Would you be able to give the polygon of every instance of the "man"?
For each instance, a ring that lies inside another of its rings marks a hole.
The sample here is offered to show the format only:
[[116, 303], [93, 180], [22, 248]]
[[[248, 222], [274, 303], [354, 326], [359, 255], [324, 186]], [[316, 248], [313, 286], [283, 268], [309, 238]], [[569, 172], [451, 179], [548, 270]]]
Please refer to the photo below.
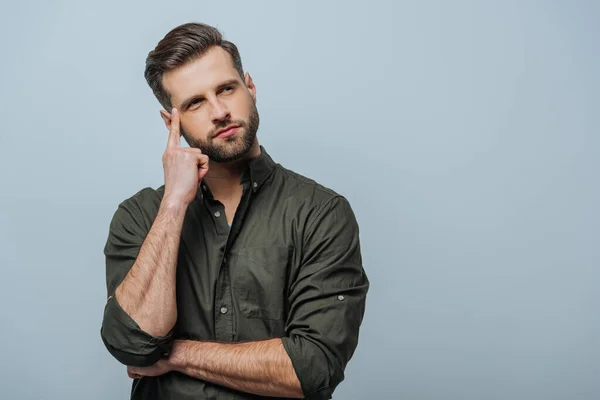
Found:
[[[211, 26], [189, 22], [170, 31], [147, 56], [145, 78], [164, 109], [160, 112], [170, 133], [163, 157], [164, 185], [157, 189], [145, 188], [120, 203], [112, 219], [105, 248], [108, 297], [101, 330], [102, 339], [109, 352], [124, 365], [133, 381], [131, 399], [223, 399], [290, 398], [329, 399], [340, 380], [357, 344], [369, 283], [362, 266], [358, 225], [346, 198], [274, 162], [256, 138], [260, 118], [256, 108], [256, 88], [249, 74], [244, 72], [237, 48]], [[180, 134], [185, 138], [191, 148], [180, 148]]]

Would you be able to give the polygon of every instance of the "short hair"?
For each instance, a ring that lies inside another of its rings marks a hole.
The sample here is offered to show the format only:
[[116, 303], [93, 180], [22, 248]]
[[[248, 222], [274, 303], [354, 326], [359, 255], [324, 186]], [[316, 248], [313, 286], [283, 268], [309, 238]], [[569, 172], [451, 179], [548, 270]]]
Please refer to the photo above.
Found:
[[234, 67], [243, 79], [244, 74], [240, 54], [235, 44], [224, 39], [220, 31], [214, 27], [201, 23], [190, 22], [179, 26], [170, 31], [147, 56], [144, 75], [147, 82], [160, 104], [169, 112], [172, 107], [170, 95], [164, 88], [162, 82], [164, 73], [193, 61], [205, 54], [212, 47], [219, 46], [229, 53]]

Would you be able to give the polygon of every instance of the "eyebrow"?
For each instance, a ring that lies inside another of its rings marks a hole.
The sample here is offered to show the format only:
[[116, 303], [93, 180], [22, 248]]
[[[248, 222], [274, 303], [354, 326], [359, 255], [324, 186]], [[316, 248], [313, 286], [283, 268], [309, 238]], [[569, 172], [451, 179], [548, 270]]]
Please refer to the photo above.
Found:
[[[216, 91], [218, 91], [222, 89], [227, 86], [238, 86], [240, 82], [236, 79], [231, 79], [222, 83], [217, 86]], [[188, 107], [191, 102], [197, 99], [202, 99], [205, 97], [198, 95], [193, 95], [183, 101], [180, 110], [184, 110]]]

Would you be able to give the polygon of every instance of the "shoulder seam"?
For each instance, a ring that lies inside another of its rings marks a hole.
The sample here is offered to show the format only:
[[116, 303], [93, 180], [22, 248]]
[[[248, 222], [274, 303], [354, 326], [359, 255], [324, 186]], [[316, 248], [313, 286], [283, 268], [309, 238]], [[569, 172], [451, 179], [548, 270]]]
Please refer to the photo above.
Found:
[[[327, 199], [320, 204], [317, 208], [316, 214], [315, 215], [312, 219], [307, 225], [305, 232], [310, 232], [312, 227], [315, 222], [320, 216], [324, 211], [330, 203], [337, 199], [345, 199], [343, 195], [338, 194], [334, 194], [331, 198]], [[306, 240], [306, 237], [303, 239]]]
[[148, 190], [154, 191], [156, 190], [151, 187], [146, 187], [141, 189], [137, 192], [128, 198], [122, 201], [118, 206], [118, 208], [126, 208], [125, 205], [130, 205], [136, 209], [136, 211], [139, 215], [143, 215], [143, 213], [142, 209], [138, 200], [141, 195], [142, 197], [142, 192], [144, 192]]
[[316, 190], [334, 196], [341, 195], [334, 190], [318, 182], [313, 179], [309, 178], [294, 171], [286, 168], [278, 164], [282, 172], [286, 175], [303, 183], [307, 185], [313, 186]]

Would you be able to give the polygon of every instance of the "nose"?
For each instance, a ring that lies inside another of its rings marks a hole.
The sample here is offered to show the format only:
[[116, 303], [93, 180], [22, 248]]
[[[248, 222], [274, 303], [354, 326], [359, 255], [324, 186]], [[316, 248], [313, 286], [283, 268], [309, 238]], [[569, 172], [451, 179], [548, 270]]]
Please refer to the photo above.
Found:
[[229, 119], [230, 117], [230, 113], [228, 109], [225, 104], [223, 104], [217, 97], [212, 103], [212, 112], [211, 116], [213, 123]]

